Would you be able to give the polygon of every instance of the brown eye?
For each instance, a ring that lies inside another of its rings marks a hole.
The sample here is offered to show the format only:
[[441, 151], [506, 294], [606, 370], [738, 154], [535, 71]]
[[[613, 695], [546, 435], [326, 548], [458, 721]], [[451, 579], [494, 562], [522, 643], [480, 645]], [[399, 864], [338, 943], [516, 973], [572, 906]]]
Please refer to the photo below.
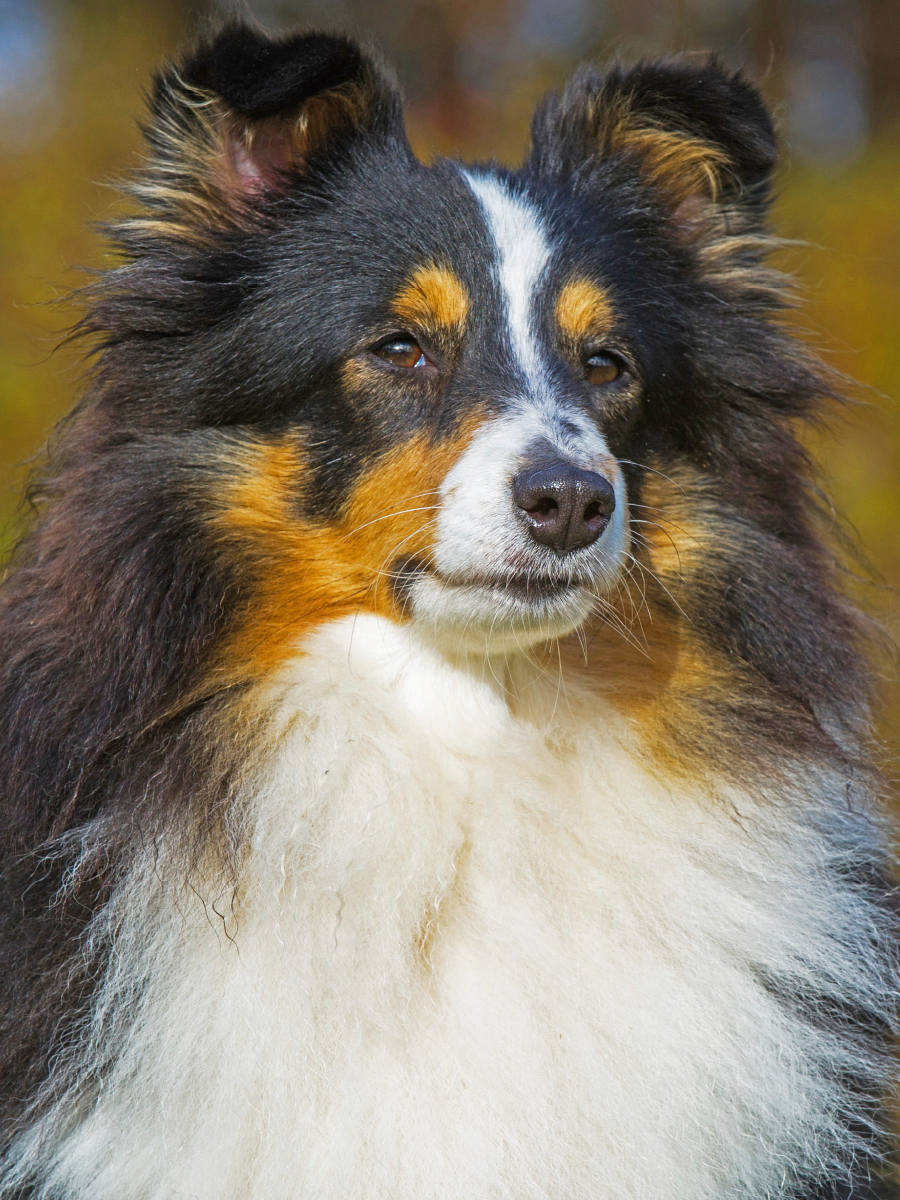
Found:
[[375, 348], [372, 352], [394, 366], [407, 369], [421, 368], [427, 366], [427, 361], [421, 348], [412, 338], [396, 337], [384, 342]]
[[609, 355], [598, 351], [586, 359], [584, 365], [584, 374], [587, 381], [593, 385], [602, 385], [611, 383], [618, 379], [622, 373], [621, 365], [616, 359]]

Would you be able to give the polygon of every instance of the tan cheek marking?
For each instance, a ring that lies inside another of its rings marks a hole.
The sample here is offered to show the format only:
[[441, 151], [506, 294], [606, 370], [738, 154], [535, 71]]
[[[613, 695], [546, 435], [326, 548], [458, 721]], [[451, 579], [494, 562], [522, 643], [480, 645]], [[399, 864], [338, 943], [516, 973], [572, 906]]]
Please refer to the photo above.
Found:
[[464, 326], [469, 312], [469, 299], [465, 287], [456, 275], [446, 267], [429, 266], [418, 268], [405, 286], [395, 298], [391, 309], [401, 320], [439, 331], [444, 330], [459, 334]]
[[323, 622], [363, 610], [402, 621], [405, 615], [397, 609], [389, 573], [396, 560], [416, 555], [427, 561], [431, 558], [441, 482], [470, 441], [482, 418], [477, 416], [439, 444], [419, 434], [383, 457], [359, 479], [342, 510], [333, 521], [304, 520], [298, 511], [304, 473], [304, 453], [295, 439], [286, 438], [237, 447], [230, 461], [231, 479], [217, 498], [213, 525], [221, 538], [226, 556], [234, 557], [250, 588], [246, 610], [220, 652], [216, 673], [219, 686], [225, 681], [261, 678], [293, 653], [302, 634]]
[[646, 555], [651, 569], [671, 588], [680, 586], [700, 560], [708, 562], [710, 551], [729, 544], [733, 535], [717, 513], [714, 503], [705, 498], [705, 478], [701, 472], [687, 465], [661, 465], [661, 473], [649, 473], [643, 487], [642, 505], [633, 521], [633, 532]]
[[590, 280], [579, 278], [568, 282], [563, 288], [556, 303], [556, 322], [564, 337], [573, 343], [580, 344], [592, 333], [599, 333], [610, 327], [616, 314], [606, 292]]
[[364, 564], [371, 577], [373, 592], [379, 597], [378, 610], [401, 616], [393, 610], [393, 599], [387, 573], [398, 560], [416, 556], [431, 562], [439, 503], [439, 490], [445, 477], [467, 447], [486, 416], [479, 412], [462, 423], [451, 437], [436, 443], [421, 434], [387, 454], [359, 479], [343, 509], [340, 520], [342, 555], [352, 562]]
[[[635, 737], [635, 748], [642, 762], [667, 786], [677, 777], [688, 782], [708, 775], [710, 756], [698, 751], [709, 739], [707, 716], [709, 702], [721, 697], [723, 701], [734, 698], [733, 676], [729, 666], [704, 645], [688, 621], [659, 606], [639, 573], [631, 587], [632, 594], [645, 587], [645, 597], [620, 595], [612, 602], [619, 622], [594, 620], [579, 640], [571, 637], [565, 641], [561, 656], [566, 672], [590, 672], [589, 688], [598, 690], [625, 718]], [[584, 642], [589, 646], [589, 661], [585, 664]], [[632, 632], [628, 640], [621, 632], [623, 626]], [[701, 697], [705, 703], [702, 709], [696, 703]]]
[[[664, 781], [676, 777], [695, 780], [708, 771], [709, 756], [717, 753], [716, 731], [709, 728], [709, 711], [724, 710], [741, 688], [740, 666], [708, 645], [679, 608], [694, 570], [708, 563], [711, 550], [722, 543], [727, 531], [716, 527], [716, 512], [703, 496], [703, 476], [693, 470], [668, 464], [660, 467], [672, 478], [648, 475], [634, 527], [636, 557], [650, 570], [646, 574], [635, 568], [630, 581], [609, 598], [610, 620], [595, 619], [582, 639], [566, 639], [562, 652], [567, 671], [590, 671], [592, 682], [627, 719], [636, 734], [642, 758]], [[584, 663], [584, 644], [589, 646], [590, 664]]]
[[241, 445], [228, 460], [232, 477], [216, 500], [217, 508], [213, 523], [224, 544], [224, 555], [232, 560], [246, 589], [246, 609], [220, 652], [217, 674], [221, 683], [257, 678], [282, 660], [284, 643], [293, 639], [317, 617], [326, 619], [357, 588], [362, 595], [365, 586], [332, 554], [332, 530], [302, 519], [296, 509], [299, 485], [303, 481], [304, 459], [300, 445], [290, 439]]

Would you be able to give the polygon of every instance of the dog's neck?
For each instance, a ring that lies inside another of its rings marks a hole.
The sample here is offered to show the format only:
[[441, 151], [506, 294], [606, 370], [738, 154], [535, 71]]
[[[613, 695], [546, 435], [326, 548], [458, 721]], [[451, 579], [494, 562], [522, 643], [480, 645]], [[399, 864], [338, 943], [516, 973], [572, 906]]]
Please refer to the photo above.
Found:
[[[162, 855], [139, 857], [96, 932], [118, 940], [99, 1011], [128, 1013], [116, 1038], [118, 1058], [84, 1123], [56, 1146], [68, 1196], [107, 1195], [107, 1175], [128, 1170], [155, 1200], [164, 1186], [204, 1196], [314, 1194], [326, 1200], [503, 1195], [504, 1180], [533, 1180], [531, 1195], [697, 1199], [734, 1194], [763, 1198], [780, 1187], [779, 1162], [812, 1162], [825, 1128], [842, 1138], [821, 1064], [835, 1047], [790, 997], [813, 993], [844, 1004], [856, 985], [853, 952], [838, 952], [832, 931], [862, 906], [823, 877], [825, 860], [841, 853], [839, 840], [809, 824], [804, 781], [798, 780], [794, 807], [720, 787], [664, 784], [652, 768], [636, 726], [604, 697], [530, 657], [452, 662], [409, 631], [372, 617], [326, 626], [302, 648], [271, 690], [266, 749], [235, 806], [249, 842], [237, 891], [218, 893], [212, 880], [185, 888]], [[127, 1163], [116, 1130], [131, 1128]], [[158, 914], [148, 944], [146, 913]]]

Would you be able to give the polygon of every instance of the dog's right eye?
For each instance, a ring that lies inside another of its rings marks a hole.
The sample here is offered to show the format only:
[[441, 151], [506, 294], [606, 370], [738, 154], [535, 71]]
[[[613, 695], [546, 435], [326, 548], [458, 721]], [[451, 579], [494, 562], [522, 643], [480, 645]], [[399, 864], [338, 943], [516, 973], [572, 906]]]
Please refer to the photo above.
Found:
[[406, 369], [420, 369], [429, 365], [428, 361], [418, 343], [411, 338], [394, 336], [373, 348], [372, 353], [388, 362], [393, 366]]

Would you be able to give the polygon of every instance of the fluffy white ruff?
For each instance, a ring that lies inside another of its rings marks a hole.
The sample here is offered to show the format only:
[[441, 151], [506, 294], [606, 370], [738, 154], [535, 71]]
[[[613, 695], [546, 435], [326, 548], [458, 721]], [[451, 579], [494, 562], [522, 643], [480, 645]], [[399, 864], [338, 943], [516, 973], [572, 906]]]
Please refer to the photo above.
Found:
[[[17, 1146], [13, 1173], [39, 1167], [44, 1183], [34, 1196], [85, 1200], [166, 1200], [175, 1195], [214, 1200], [470, 1200], [478, 1198], [597, 1200], [755, 1200], [780, 1194], [796, 1165], [830, 1160], [841, 1147], [835, 1112], [844, 1098], [822, 1069], [841, 1065], [836, 1045], [783, 1010], [759, 981], [762, 975], [814, 982], [842, 999], [866, 993], [866, 964], [843, 949], [866, 914], [860, 901], [834, 893], [821, 866], [830, 851], [785, 802], [732, 793], [730, 805], [698, 788], [667, 787], [644, 765], [638, 736], [586, 683], [531, 673], [522, 661], [451, 665], [404, 630], [372, 617], [321, 628], [274, 689], [280, 727], [263, 772], [242, 798], [249, 842], [237, 899], [180, 888], [162, 853], [140, 857], [94, 932], [114, 942], [111, 971], [99, 995], [94, 1040], [80, 1051], [87, 1076], [100, 1045], [121, 1037], [120, 1051], [89, 1110], [75, 1113], [67, 1099]], [[114, 1016], [138, 996], [137, 1016], [116, 1033]]]

